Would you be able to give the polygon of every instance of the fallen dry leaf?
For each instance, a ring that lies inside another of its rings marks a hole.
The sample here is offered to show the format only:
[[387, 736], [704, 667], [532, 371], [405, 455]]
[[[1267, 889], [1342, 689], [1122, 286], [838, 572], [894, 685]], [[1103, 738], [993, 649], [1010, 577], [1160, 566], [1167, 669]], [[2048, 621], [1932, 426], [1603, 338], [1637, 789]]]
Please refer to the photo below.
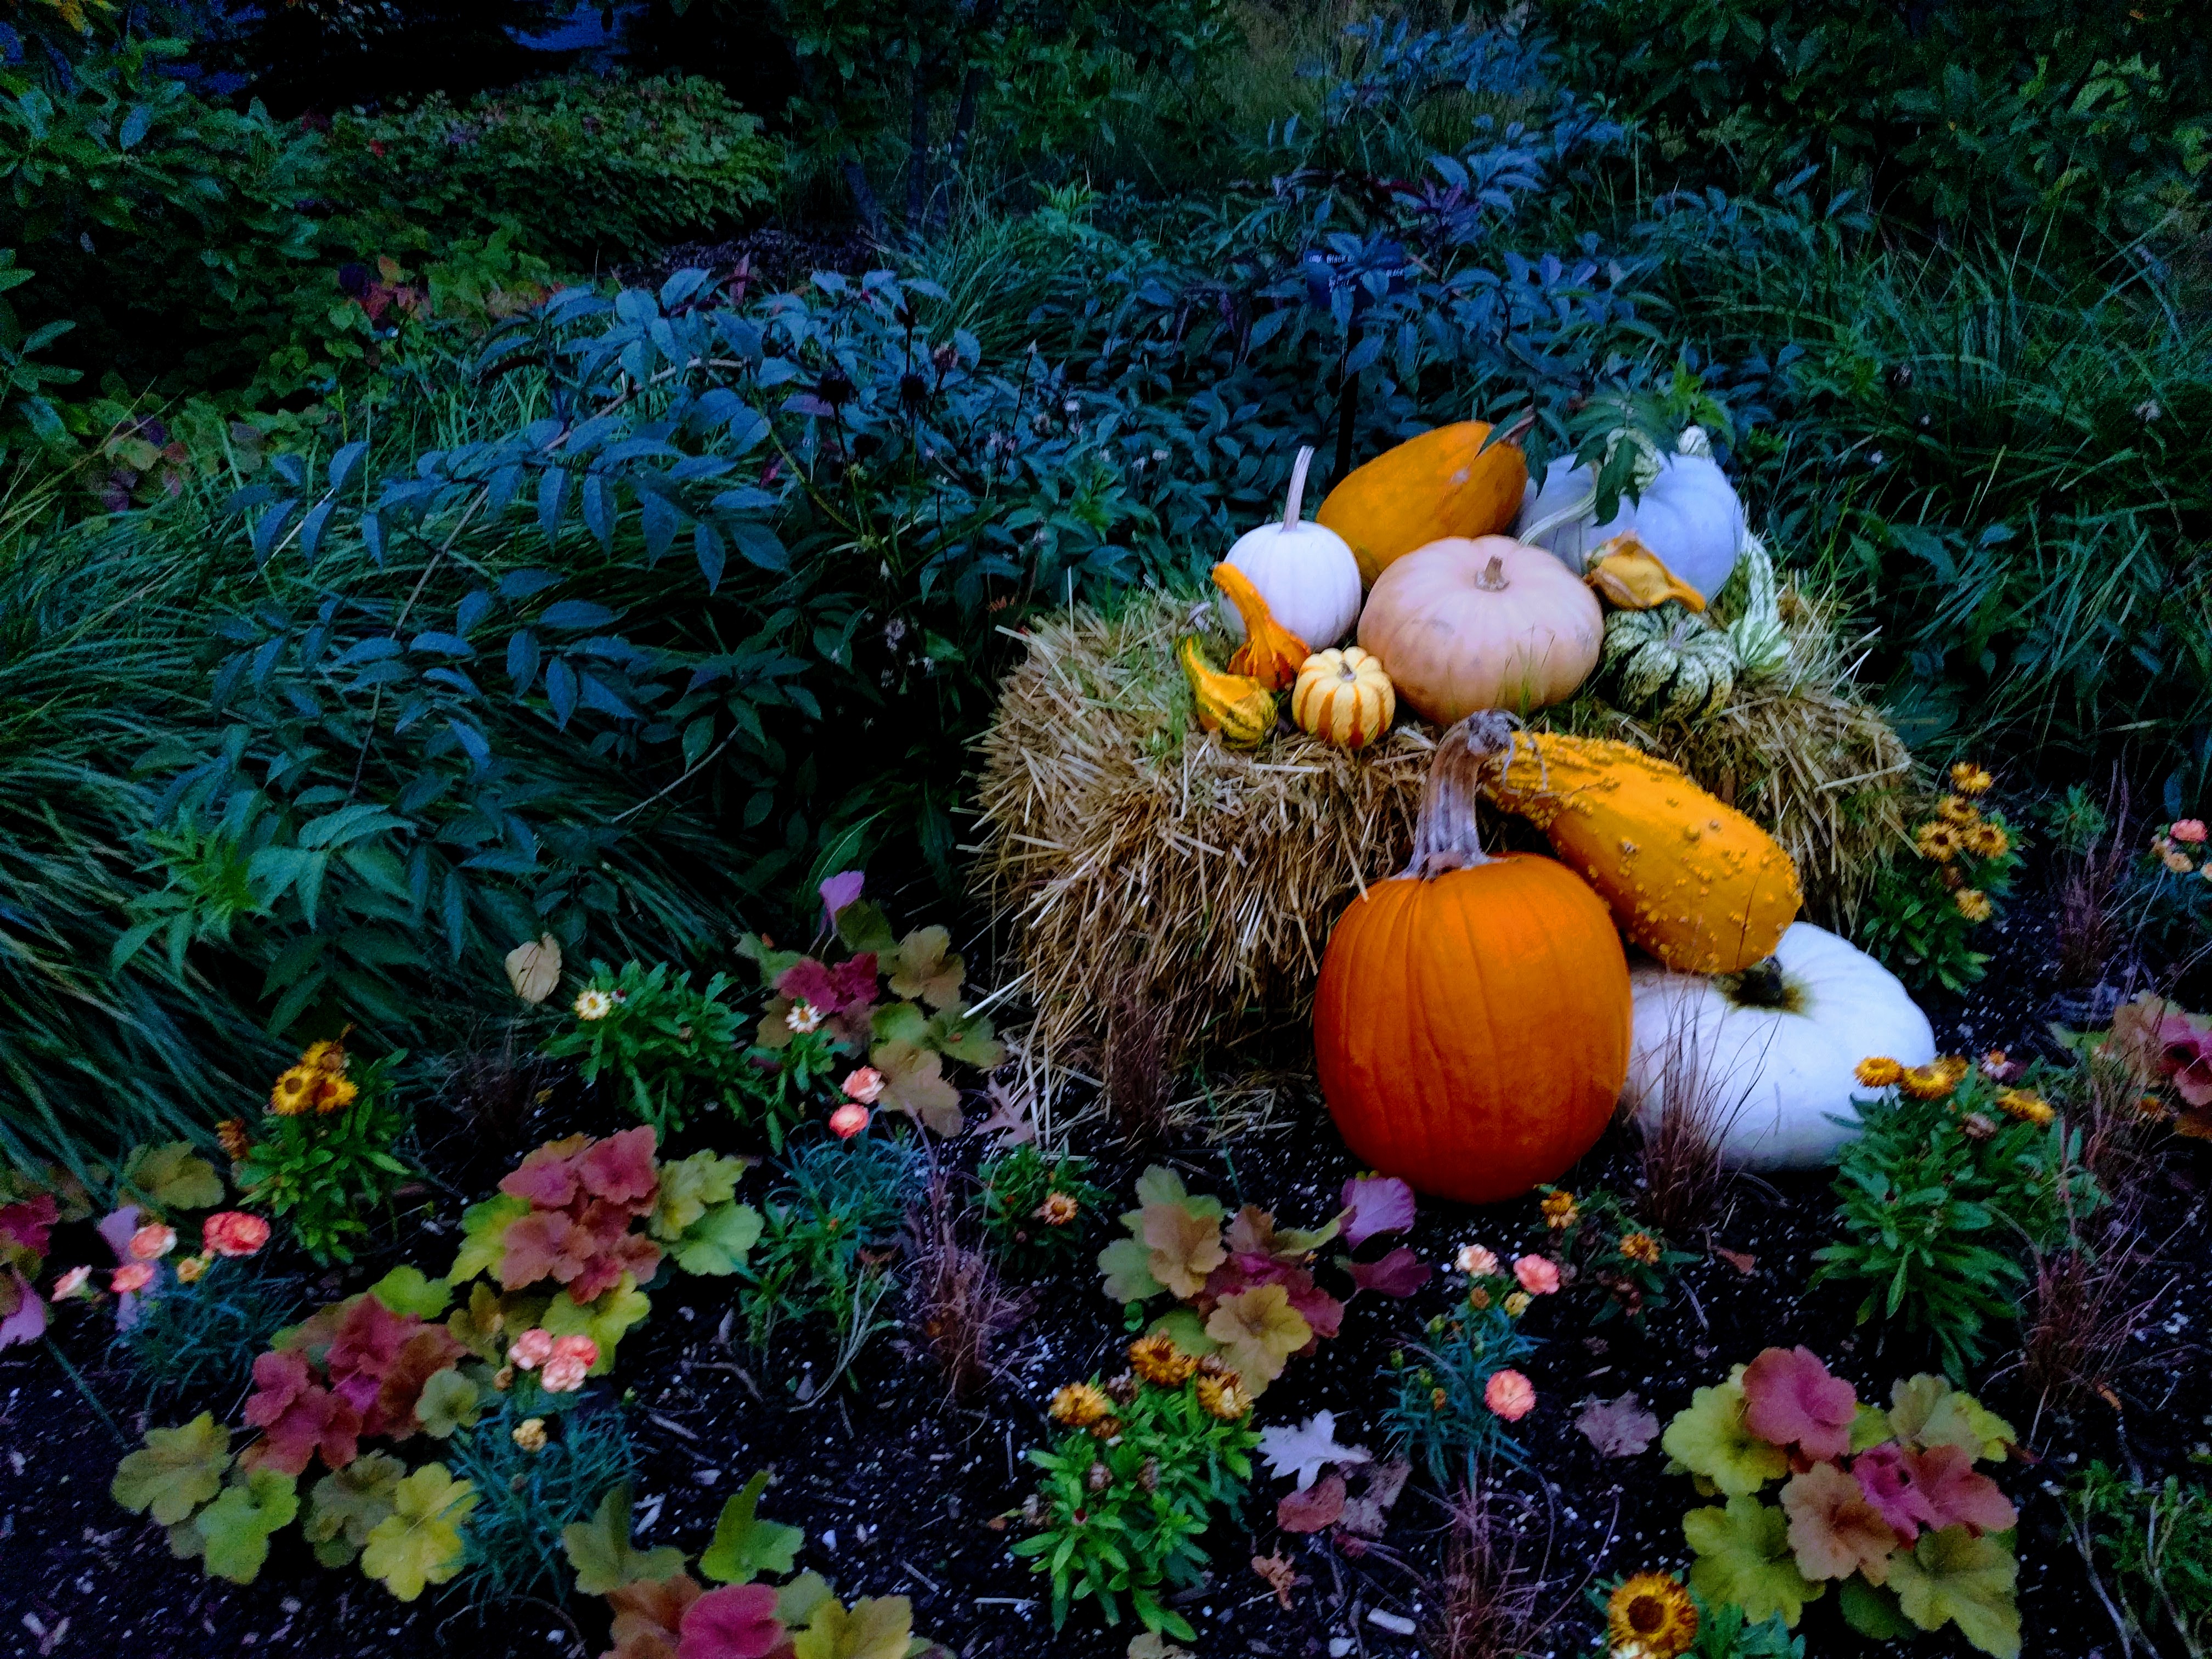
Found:
[[1278, 1501], [1278, 1525], [1283, 1531], [1299, 1534], [1315, 1534], [1337, 1522], [1344, 1514], [1346, 1502], [1346, 1484], [1344, 1477], [1331, 1469], [1309, 1487], [1294, 1491]]
[[1282, 1607], [1287, 1610], [1291, 1607], [1293, 1589], [1300, 1581], [1290, 1560], [1282, 1555], [1254, 1556], [1250, 1564], [1253, 1571], [1272, 1587]]
[[1757, 1269], [1756, 1255], [1714, 1246], [1711, 1254], [1734, 1267], [1741, 1273], [1748, 1276], [1755, 1275]]
[[1574, 1424], [1601, 1455], [1611, 1457], [1634, 1456], [1644, 1452], [1659, 1433], [1660, 1425], [1655, 1414], [1642, 1405], [1637, 1394], [1632, 1391], [1607, 1402], [1593, 1398], [1584, 1401]]

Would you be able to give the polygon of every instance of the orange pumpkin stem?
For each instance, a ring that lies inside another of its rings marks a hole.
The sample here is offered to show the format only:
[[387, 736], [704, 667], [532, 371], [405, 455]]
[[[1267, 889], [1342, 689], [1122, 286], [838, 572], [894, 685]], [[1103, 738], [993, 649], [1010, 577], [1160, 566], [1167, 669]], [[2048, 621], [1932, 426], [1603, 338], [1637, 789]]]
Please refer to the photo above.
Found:
[[1439, 739], [1425, 781], [1416, 822], [1413, 859], [1397, 878], [1431, 880], [1449, 871], [1479, 866], [1492, 862], [1480, 841], [1477, 807], [1483, 774], [1496, 753], [1511, 744], [1511, 726], [1508, 717], [1495, 711], [1482, 711], [1455, 724]]

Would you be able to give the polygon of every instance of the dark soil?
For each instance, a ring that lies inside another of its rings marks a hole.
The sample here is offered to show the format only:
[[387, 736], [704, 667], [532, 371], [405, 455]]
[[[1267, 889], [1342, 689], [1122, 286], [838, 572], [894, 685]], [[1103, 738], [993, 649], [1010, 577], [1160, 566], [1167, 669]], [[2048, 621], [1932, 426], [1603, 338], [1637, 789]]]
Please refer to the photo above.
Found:
[[[1044, 1405], [1060, 1382], [1121, 1369], [1119, 1311], [1101, 1295], [1086, 1255], [1046, 1281], [1003, 1353], [1007, 1372], [969, 1409], [950, 1409], [926, 1348], [902, 1338], [880, 1338], [821, 1406], [795, 1409], [794, 1385], [826, 1356], [803, 1343], [762, 1354], [732, 1339], [733, 1282], [681, 1277], [655, 1291], [653, 1319], [624, 1340], [617, 1382], [641, 1462], [637, 1512], [645, 1540], [703, 1548], [724, 1499], [757, 1468], [776, 1473], [763, 1512], [806, 1528], [804, 1557], [847, 1594], [912, 1596], [917, 1627], [962, 1655], [1101, 1659], [1122, 1654], [1134, 1626], [1104, 1631], [1086, 1607], [1055, 1637], [1042, 1608], [1042, 1583], [1006, 1552], [1018, 1531], [990, 1525], [1030, 1489], [1020, 1455], [1047, 1438]], [[1853, 1295], [1804, 1288], [1832, 1212], [1823, 1176], [1738, 1182], [1709, 1237], [1689, 1244], [1749, 1257], [1748, 1269], [1705, 1252], [1643, 1324], [1591, 1322], [1596, 1304], [1572, 1292], [1540, 1301], [1527, 1326], [1544, 1344], [1529, 1368], [1540, 1403], [1514, 1431], [1531, 1465], [1501, 1476], [1499, 1516], [1522, 1570], [1543, 1576], [1536, 1654], [1585, 1653], [1596, 1625], [1580, 1590], [1598, 1577], [1686, 1561], [1679, 1522], [1696, 1497], [1656, 1447], [1634, 1459], [1604, 1460], [1571, 1425], [1579, 1401], [1633, 1390], [1665, 1420], [1700, 1386], [1770, 1343], [1806, 1343], [1875, 1400], [1930, 1356], [1853, 1323]], [[161, 1530], [113, 1505], [106, 1491], [122, 1444], [46, 1346], [0, 1358], [0, 1652], [178, 1659], [188, 1655], [599, 1654], [606, 1632], [601, 1603], [511, 1606], [477, 1614], [455, 1597], [403, 1606], [356, 1572], [322, 1572], [289, 1531], [257, 1584], [240, 1590], [171, 1559]], [[2178, 1284], [2137, 1339], [2139, 1363], [2120, 1387], [2121, 1409], [2041, 1414], [2000, 1357], [1977, 1391], [2032, 1443], [2002, 1480], [2022, 1507], [2021, 1597], [2030, 1654], [2081, 1659], [2121, 1650], [2062, 1525], [2055, 1490], [2076, 1464], [2103, 1457], [2156, 1478], [2186, 1465], [2212, 1434], [2212, 1370], [2200, 1334], [2212, 1324], [2204, 1144], [2174, 1141], [2137, 1195]], [[1425, 1620], [1434, 1610], [1444, 1521], [1438, 1498], [1415, 1484], [1396, 1507], [1385, 1544], [1357, 1559], [1274, 1529], [1272, 1504], [1287, 1487], [1259, 1480], [1240, 1522], [1214, 1531], [1214, 1578], [1185, 1603], [1202, 1656], [1434, 1653], [1369, 1618]], [[448, 1249], [457, 1208], [546, 1134], [605, 1124], [567, 1088], [491, 1066], [455, 1087], [425, 1151], [453, 1194], [438, 1200], [447, 1237], [417, 1251], [434, 1261]], [[1437, 1281], [1407, 1303], [1356, 1300], [1337, 1340], [1291, 1367], [1262, 1401], [1265, 1421], [1285, 1425], [1332, 1407], [1343, 1440], [1382, 1446], [1383, 1367], [1450, 1295]], [[1173, 1154], [1193, 1188], [1272, 1208], [1288, 1224], [1322, 1219], [1352, 1165], [1316, 1107], [1236, 1144]], [[1930, 1008], [1947, 1048], [2047, 1051], [2049, 909], [2030, 894], [2017, 903], [1984, 987]], [[1532, 1201], [1480, 1212], [1425, 1204], [1413, 1244], [1432, 1262], [1473, 1238], [1504, 1251], [1535, 1246], [1542, 1231]], [[60, 1321], [60, 1348], [134, 1441], [143, 1386], [104, 1352], [106, 1319], [76, 1311]], [[1566, 1183], [1633, 1189], [1632, 1148], [1616, 1132]], [[1832, 1595], [1808, 1607], [1802, 1630], [1813, 1655], [1869, 1651], [1837, 1619]], [[1279, 1549], [1306, 1580], [1285, 1611], [1247, 1560]], [[157, 1423], [209, 1407], [234, 1420], [242, 1386], [163, 1405]], [[1103, 1157], [1093, 1177], [1126, 1196], [1143, 1157]], [[1915, 1652], [1964, 1655], [1963, 1643], [1930, 1638]]]

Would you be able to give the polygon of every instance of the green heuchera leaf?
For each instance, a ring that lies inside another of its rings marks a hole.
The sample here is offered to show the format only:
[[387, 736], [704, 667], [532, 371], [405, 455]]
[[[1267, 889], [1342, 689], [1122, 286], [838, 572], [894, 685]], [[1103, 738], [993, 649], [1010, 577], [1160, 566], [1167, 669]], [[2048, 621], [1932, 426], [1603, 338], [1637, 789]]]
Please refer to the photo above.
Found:
[[477, 1385], [457, 1367], [451, 1366], [433, 1374], [423, 1385], [414, 1410], [424, 1432], [439, 1440], [449, 1437], [459, 1429], [475, 1425], [482, 1411], [483, 1397]]
[[367, 1452], [344, 1468], [327, 1474], [310, 1490], [307, 1516], [302, 1524], [302, 1534], [313, 1547], [317, 1559], [326, 1567], [340, 1567], [349, 1564], [362, 1547], [374, 1528], [394, 1512], [395, 1496], [406, 1469], [399, 1458], [385, 1452]]
[[1892, 1407], [1886, 1417], [1894, 1436], [1923, 1445], [1954, 1444], [1978, 1461], [2001, 1461], [2007, 1445], [2018, 1438], [2011, 1425], [1984, 1407], [1972, 1395], [1956, 1389], [1942, 1376], [1921, 1374], [1893, 1384]]
[[1911, 1551], [1892, 1558], [1888, 1583], [1902, 1612], [1923, 1630], [1936, 1630], [1947, 1621], [1955, 1624], [1966, 1640], [1996, 1659], [2014, 1659], [2021, 1649], [2021, 1626], [2014, 1598], [2018, 1565], [2007, 1538], [1994, 1534], [1976, 1538], [1963, 1526], [1923, 1534]]
[[253, 1582], [267, 1559], [270, 1534], [295, 1518], [301, 1506], [295, 1478], [264, 1468], [251, 1470], [243, 1482], [228, 1486], [194, 1519], [204, 1544], [204, 1569], [209, 1574], [243, 1584]]
[[190, 1142], [179, 1141], [139, 1148], [125, 1165], [125, 1182], [164, 1212], [214, 1208], [223, 1201], [223, 1185], [211, 1163], [198, 1154]]
[[1916, 1626], [1903, 1615], [1893, 1590], [1869, 1584], [1856, 1575], [1841, 1582], [1838, 1590], [1838, 1606], [1845, 1620], [1855, 1631], [1877, 1641], [1907, 1639], [1917, 1633]]
[[1136, 1182], [1137, 1210], [1121, 1216], [1124, 1225], [1137, 1226], [1144, 1209], [1158, 1204], [1181, 1204], [1197, 1218], [1218, 1219], [1226, 1213], [1219, 1199], [1208, 1195], [1192, 1196], [1187, 1191], [1180, 1174], [1163, 1165], [1149, 1166]]
[[1894, 1437], [1889, 1414], [1878, 1407], [1862, 1402], [1857, 1407], [1850, 1432], [1850, 1451], [1854, 1454], [1869, 1449]]
[[453, 1300], [448, 1280], [428, 1279], [418, 1267], [404, 1264], [394, 1267], [370, 1288], [370, 1292], [385, 1308], [396, 1314], [412, 1314], [427, 1321], [444, 1315]]
[[917, 1050], [926, 1047], [929, 1029], [928, 1015], [915, 1003], [905, 1001], [884, 1004], [874, 1010], [871, 1018], [872, 1041], [875, 1044], [901, 1044]]
[[577, 1588], [585, 1594], [603, 1595], [632, 1583], [667, 1580], [685, 1569], [684, 1553], [669, 1546], [640, 1551], [633, 1544], [631, 1532], [631, 1486], [624, 1481], [607, 1490], [591, 1519], [567, 1524], [561, 1534], [563, 1548], [576, 1575]]
[[625, 1272], [617, 1285], [589, 1304], [580, 1307], [564, 1291], [553, 1297], [535, 1322], [556, 1335], [582, 1334], [590, 1336], [598, 1346], [600, 1357], [589, 1373], [600, 1376], [612, 1370], [617, 1345], [624, 1333], [647, 1318], [651, 1306], [649, 1297], [637, 1288], [634, 1276]]
[[1097, 1261], [1104, 1277], [1103, 1289], [1109, 1297], [1125, 1304], [1164, 1293], [1164, 1288], [1150, 1272], [1150, 1249], [1140, 1239], [1124, 1237], [1112, 1241], [1100, 1252]]
[[463, 1213], [462, 1223], [465, 1237], [447, 1280], [455, 1286], [482, 1273], [496, 1270], [505, 1253], [505, 1229], [530, 1212], [529, 1200], [502, 1193], [468, 1207]]
[[497, 1339], [506, 1322], [501, 1296], [487, 1284], [480, 1280], [471, 1285], [467, 1306], [455, 1310], [447, 1320], [447, 1333], [479, 1359], [489, 1364], [497, 1363], [501, 1354]]
[[839, 910], [836, 918], [836, 932], [841, 941], [852, 953], [874, 952], [880, 957], [890, 955], [896, 948], [897, 940], [881, 909], [867, 900], [858, 900]]
[[787, 1628], [795, 1629], [808, 1624], [822, 1604], [831, 1598], [831, 1590], [821, 1574], [810, 1569], [781, 1587], [778, 1592], [777, 1617]]
[[1672, 1419], [1662, 1439], [1664, 1450], [1689, 1471], [1710, 1480], [1718, 1492], [1731, 1498], [1755, 1493], [1765, 1484], [1789, 1472], [1786, 1453], [1753, 1434], [1745, 1422], [1745, 1403], [1739, 1365], [1727, 1382], [1694, 1390], [1691, 1405]]
[[906, 1596], [862, 1599], [848, 1610], [833, 1597], [823, 1600], [813, 1612], [811, 1622], [793, 1637], [794, 1659], [905, 1659], [912, 1636], [911, 1602]]
[[204, 1412], [185, 1425], [147, 1431], [144, 1449], [123, 1457], [110, 1487], [113, 1500], [131, 1510], [149, 1513], [159, 1523], [170, 1527], [186, 1521], [196, 1509], [216, 1496], [231, 1462], [229, 1449], [230, 1430]]
[[1820, 1598], [1824, 1587], [1808, 1581], [1798, 1568], [1788, 1538], [1787, 1522], [1782, 1510], [1748, 1496], [1735, 1496], [1722, 1508], [1705, 1507], [1692, 1510], [1683, 1519], [1684, 1535], [1698, 1556], [1690, 1571], [1691, 1586], [1711, 1601], [1730, 1603], [1741, 1608], [1749, 1620], [1758, 1622], [1779, 1613], [1790, 1627], [1795, 1628], [1806, 1602]]
[[681, 1160], [662, 1164], [655, 1210], [647, 1229], [656, 1237], [676, 1240], [695, 1227], [711, 1208], [731, 1201], [746, 1166], [744, 1159], [722, 1157], [710, 1151], [702, 1151]]
[[1192, 1358], [1201, 1358], [1218, 1352], [1222, 1345], [1207, 1333], [1204, 1322], [1194, 1309], [1178, 1305], [1153, 1322], [1149, 1333], [1167, 1334], [1180, 1352]]
[[736, 1272], [762, 1234], [763, 1224], [760, 1212], [751, 1205], [723, 1203], [708, 1210], [670, 1245], [670, 1252], [683, 1272], [708, 1276], [725, 1276]]
[[948, 1009], [932, 1018], [927, 1028], [927, 1044], [947, 1057], [987, 1072], [1004, 1063], [1007, 1051], [996, 1038], [988, 1018]]
[[758, 1519], [756, 1506], [770, 1478], [765, 1470], [757, 1473], [723, 1507], [712, 1543], [700, 1559], [699, 1568], [702, 1575], [722, 1583], [747, 1583], [764, 1575], [779, 1577], [791, 1571], [805, 1535], [800, 1528]]
[[959, 1001], [964, 971], [963, 957], [950, 950], [951, 939], [948, 930], [940, 925], [913, 930], [900, 940], [888, 966], [889, 988], [896, 997], [924, 1000], [932, 1008], [945, 1009]]
[[461, 1528], [478, 1499], [471, 1482], [453, 1478], [443, 1464], [432, 1462], [400, 1480], [392, 1494], [392, 1512], [368, 1531], [360, 1560], [362, 1571], [383, 1583], [397, 1599], [411, 1602], [428, 1584], [447, 1583], [459, 1572], [467, 1555]]

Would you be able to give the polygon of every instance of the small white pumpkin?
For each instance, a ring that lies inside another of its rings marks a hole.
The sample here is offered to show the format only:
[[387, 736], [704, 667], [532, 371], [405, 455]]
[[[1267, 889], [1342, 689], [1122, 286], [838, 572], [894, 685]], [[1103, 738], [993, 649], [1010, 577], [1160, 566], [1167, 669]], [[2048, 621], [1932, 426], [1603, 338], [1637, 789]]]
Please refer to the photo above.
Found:
[[1638, 500], [1621, 499], [1617, 514], [1601, 526], [1595, 520], [1595, 473], [1568, 456], [1551, 462], [1540, 489], [1525, 499], [1516, 538], [1553, 551], [1578, 576], [1602, 544], [1631, 531], [1676, 577], [1697, 590], [1709, 602], [1726, 582], [1735, 564], [1747, 528], [1741, 503], [1711, 453], [1709, 441], [1701, 428], [1686, 428], [1674, 455], [1649, 453], [1638, 475], [1650, 475]]
[[[1243, 535], [1230, 550], [1226, 562], [1243, 571], [1264, 599], [1275, 619], [1317, 652], [1335, 645], [1351, 630], [1360, 612], [1363, 592], [1358, 561], [1351, 548], [1336, 532], [1316, 522], [1300, 520], [1303, 494], [1314, 450], [1309, 446], [1299, 452], [1289, 486], [1285, 512], [1280, 522], [1270, 522]], [[1246, 626], [1225, 596], [1217, 602], [1224, 625], [1233, 638], [1242, 641]]]
[[1656, 1123], [1666, 1101], [1669, 1072], [1707, 1093], [1721, 1121], [1717, 1126], [1725, 1162], [1753, 1170], [1808, 1168], [1831, 1162], [1855, 1132], [1854, 1096], [1870, 1094], [1853, 1076], [1857, 1063], [1869, 1056], [1888, 1056], [1908, 1066], [1927, 1064], [1936, 1056], [1933, 1029], [1898, 980], [1878, 963], [1833, 933], [1800, 921], [1787, 928], [1771, 959], [1780, 972], [1715, 977], [1679, 974], [1651, 963], [1632, 969], [1632, 1036], [1625, 1100], [1649, 1127]]

